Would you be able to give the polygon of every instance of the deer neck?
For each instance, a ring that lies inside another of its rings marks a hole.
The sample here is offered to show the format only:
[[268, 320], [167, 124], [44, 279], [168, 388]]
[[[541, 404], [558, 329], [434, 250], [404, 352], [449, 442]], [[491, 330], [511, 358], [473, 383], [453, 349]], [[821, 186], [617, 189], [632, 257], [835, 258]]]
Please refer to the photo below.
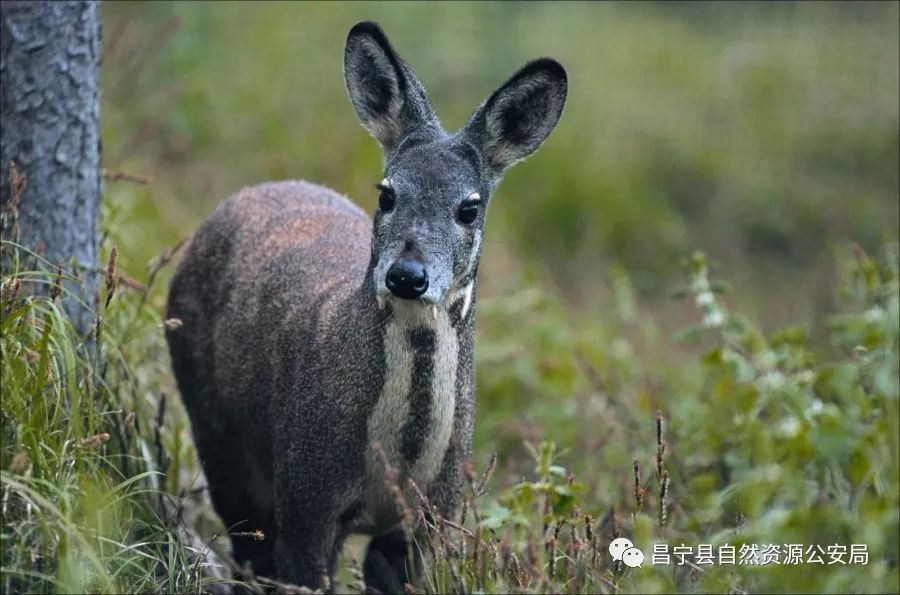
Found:
[[[385, 305], [384, 323], [382, 333], [383, 357], [383, 382], [367, 426], [369, 448], [368, 463], [370, 476], [376, 484], [384, 485], [386, 465], [398, 473], [397, 479], [405, 484], [409, 477], [424, 491], [439, 473], [453, 432], [454, 414], [463, 370], [471, 370], [470, 365], [460, 366], [461, 345], [472, 330], [469, 318], [474, 316], [474, 280], [471, 285], [451, 293], [446, 305], [430, 306], [415, 302], [392, 302]], [[385, 503], [388, 511], [393, 510], [393, 503]]]

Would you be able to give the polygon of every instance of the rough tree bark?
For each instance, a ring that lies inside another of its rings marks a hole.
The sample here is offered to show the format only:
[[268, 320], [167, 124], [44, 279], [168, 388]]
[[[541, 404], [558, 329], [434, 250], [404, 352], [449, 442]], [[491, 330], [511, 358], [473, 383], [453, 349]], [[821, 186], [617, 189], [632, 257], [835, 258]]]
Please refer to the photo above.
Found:
[[[10, 198], [10, 161], [15, 162], [18, 173], [28, 178], [19, 206], [19, 243], [31, 249], [37, 249], [51, 263], [66, 262], [66, 273], [77, 272], [82, 282], [68, 286], [88, 307], [80, 307], [76, 299], [66, 298], [64, 303], [78, 330], [83, 333], [92, 325], [99, 276], [96, 272], [98, 257], [98, 221], [101, 196], [99, 118], [99, 84], [100, 26], [98, 4], [93, 1], [61, 2], [3, 2], [0, 28], [0, 90], [3, 130], [0, 143], [0, 208], [5, 208]], [[4, 239], [9, 237], [9, 230], [4, 230]]]

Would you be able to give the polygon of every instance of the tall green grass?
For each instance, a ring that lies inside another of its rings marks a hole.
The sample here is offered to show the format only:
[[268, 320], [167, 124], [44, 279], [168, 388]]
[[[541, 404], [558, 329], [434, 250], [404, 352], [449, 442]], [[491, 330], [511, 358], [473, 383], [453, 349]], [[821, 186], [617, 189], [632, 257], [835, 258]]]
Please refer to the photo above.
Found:
[[178, 487], [178, 476], [190, 453], [184, 415], [166, 415], [161, 387], [169, 385], [159, 312], [145, 301], [147, 288], [122, 274], [111, 260], [106, 294], [87, 337], [79, 335], [63, 308], [63, 300], [77, 298], [67, 287], [79, 281], [14, 242], [3, 240], [3, 270], [0, 333], [2, 404], [0, 411], [2, 474], [2, 558], [0, 583], [4, 592], [92, 592], [203, 591], [226, 575], [206, 569], [210, 562], [195, 528], [184, 525], [182, 508], [189, 499]]

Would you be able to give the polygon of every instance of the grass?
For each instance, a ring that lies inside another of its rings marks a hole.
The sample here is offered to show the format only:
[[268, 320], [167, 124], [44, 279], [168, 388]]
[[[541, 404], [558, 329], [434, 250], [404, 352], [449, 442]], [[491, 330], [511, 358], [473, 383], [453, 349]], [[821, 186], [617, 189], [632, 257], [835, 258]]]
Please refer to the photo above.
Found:
[[[527, 351], [514, 356], [531, 374], [482, 365], [482, 424], [490, 425], [497, 383], [522, 381], [521, 406], [529, 407], [529, 378], [536, 398], [574, 401], [580, 425], [568, 431], [535, 432], [535, 443], [505, 444], [502, 429], [492, 445], [479, 444], [475, 464], [488, 468], [482, 476], [472, 470], [461, 523], [439, 518], [425, 501], [402, 503], [410, 521], [433, 519], [424, 548], [434, 557], [424, 588], [430, 592], [509, 592], [820, 591], [891, 592], [898, 583], [900, 486], [898, 462], [898, 346], [900, 330], [897, 246], [889, 246], [881, 261], [856, 248], [846, 254], [845, 309], [829, 323], [835, 355], [822, 359], [811, 352], [803, 328], [784, 328], [768, 338], [725, 306], [701, 254], [691, 259], [689, 283], [678, 293], [697, 306], [697, 323], [679, 336], [696, 354], [678, 370], [645, 368], [630, 356], [628, 327], [641, 315], [623, 288], [617, 325], [576, 329], [537, 295], [526, 303], [543, 309], [527, 333], [536, 339]], [[91, 341], [78, 337], [60, 304], [65, 292], [38, 292], [39, 284], [64, 287], [37, 255], [4, 241], [19, 263], [3, 276], [2, 365], [2, 493], [3, 525], [2, 582], [5, 592], [80, 592], [207, 591], [229, 581], [221, 534], [197, 485], [199, 472], [184, 413], [171, 395], [159, 315], [146, 296], [160, 289], [137, 283], [117, 267], [128, 264], [125, 255], [110, 259], [104, 300]], [[651, 547], [710, 544], [714, 547], [794, 543], [820, 547], [866, 544], [867, 565], [785, 566], [701, 566], [697, 563], [630, 569], [608, 558], [609, 541], [626, 535], [650, 557]], [[488, 360], [504, 349], [490, 338], [516, 314], [489, 303], [482, 318]], [[340, 589], [361, 589], [357, 548], [349, 546]], [[565, 428], [573, 416], [562, 406], [559, 420], [544, 419], [548, 427]], [[478, 460], [491, 446], [502, 449], [488, 464]], [[544, 383], [569, 385], [545, 392]]]
[[145, 298], [151, 289], [120, 273], [115, 250], [106, 245], [110, 258], [104, 298], [86, 338], [77, 333], [62, 304], [77, 297], [77, 278], [61, 275], [58, 268], [11, 240], [2, 240], [4, 263], [0, 329], [3, 399], [0, 427], [2, 431], [2, 587], [4, 592], [93, 592], [200, 591], [223, 581], [226, 574], [208, 570], [207, 546], [196, 534], [203, 521], [191, 510], [189, 488], [178, 489], [187, 461], [199, 468], [192, 456], [184, 412], [166, 412], [167, 397], [160, 387], [169, 385], [160, 314]]
[[[99, 297], [93, 323], [84, 336], [78, 332], [67, 313], [79, 299], [81, 280], [17, 243], [17, 238], [3, 239], [0, 245], [4, 266], [0, 296], [0, 384], [2, 388], [0, 471], [2, 518], [0, 576], [3, 592], [219, 592], [233, 582], [226, 536], [253, 538], [257, 535], [228, 532], [213, 512], [191, 438], [188, 417], [175, 394], [163, 332], [166, 324], [154, 299], [165, 290], [156, 283], [158, 273], [171, 261], [180, 245], [176, 244], [149, 263], [139, 280], [125, 273], [133, 264], [116, 246], [128, 229], [114, 227], [119, 213], [112, 202], [104, 204], [103, 248], [108, 257], [104, 295]], [[14, 222], [18, 195], [3, 217]]]
[[[689, 283], [678, 294], [697, 310], [697, 324], [678, 335], [692, 358], [671, 370], [633, 360], [627, 337], [638, 313], [631, 304], [620, 311], [631, 313], [609, 333], [619, 338], [605, 342], [589, 329], [575, 331], [562, 320], [537, 317], [570, 334], [551, 349], [540, 345], [532, 348], [546, 359], [550, 352], [580, 368], [589, 387], [575, 414], [543, 419], [542, 443], [501, 476], [501, 490], [479, 508], [481, 551], [494, 555], [485, 567], [471, 552], [459, 566], [452, 555], [442, 555], [454, 590], [498, 592], [889, 592], [897, 589], [898, 518], [898, 384], [897, 251], [893, 245], [880, 263], [856, 248], [843, 254], [845, 312], [829, 318], [833, 352], [827, 357], [812, 353], [804, 328], [786, 327], [767, 337], [726, 306], [701, 254], [691, 259]], [[698, 565], [692, 553], [684, 564], [630, 569], [613, 564], [605, 549], [619, 535], [629, 537], [649, 558], [654, 546], [698, 548], [701, 544], [739, 548], [774, 544], [786, 551], [789, 543], [816, 546], [866, 544], [870, 555], [867, 566], [813, 565]], [[578, 388], [534, 398], [579, 401]], [[522, 367], [539, 366], [528, 353], [515, 356]], [[563, 457], [549, 438], [572, 447]], [[528, 409], [527, 393], [515, 406]], [[552, 416], [553, 407], [543, 407], [544, 416]], [[524, 332], [542, 337], [531, 327]]]
[[[379, 177], [377, 148], [358, 128], [340, 82], [341, 43], [352, 21], [377, 18], [423, 79], [450, 128], [527, 57], [552, 54], [568, 67], [573, 87], [565, 116], [544, 149], [506, 179], [492, 208], [479, 285], [477, 357], [478, 403], [474, 454], [463, 523], [437, 519], [422, 549], [436, 557], [421, 589], [433, 592], [900, 592], [897, 234], [897, 4], [755, 4], [726, 11], [705, 4], [639, 5], [454, 4], [229, 5], [116, 3], [104, 5], [103, 126], [104, 149], [103, 274], [115, 245], [119, 253], [88, 341], [75, 332], [62, 307], [71, 289], [41, 257], [5, 237], [2, 281], [0, 451], [0, 588], [5, 592], [215, 592], [230, 580], [225, 529], [212, 511], [168, 361], [161, 314], [175, 248], [217, 201], [242, 185], [269, 178], [301, 177], [330, 185], [372, 207], [370, 187]], [[777, 545], [829, 546], [867, 545], [868, 564], [709, 565], [699, 547]], [[354, 539], [344, 550], [340, 589], [361, 590], [359, 564], [366, 542]], [[605, 548], [614, 537], [629, 537], [647, 558], [638, 570], [614, 563]], [[653, 547], [692, 547], [684, 564], [652, 565]], [[428, 503], [405, 502], [412, 522]]]

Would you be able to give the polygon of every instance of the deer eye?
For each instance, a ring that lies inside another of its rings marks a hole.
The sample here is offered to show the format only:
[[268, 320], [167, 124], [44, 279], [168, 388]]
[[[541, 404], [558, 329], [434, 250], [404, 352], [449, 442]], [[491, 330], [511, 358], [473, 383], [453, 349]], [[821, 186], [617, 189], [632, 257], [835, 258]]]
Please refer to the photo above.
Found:
[[478, 216], [480, 206], [482, 202], [480, 196], [476, 193], [472, 193], [460, 206], [457, 213], [457, 220], [461, 223], [467, 225], [474, 223]]
[[376, 187], [380, 192], [378, 203], [379, 210], [386, 213], [394, 209], [395, 201], [395, 195], [394, 191], [385, 181], [376, 185]]

